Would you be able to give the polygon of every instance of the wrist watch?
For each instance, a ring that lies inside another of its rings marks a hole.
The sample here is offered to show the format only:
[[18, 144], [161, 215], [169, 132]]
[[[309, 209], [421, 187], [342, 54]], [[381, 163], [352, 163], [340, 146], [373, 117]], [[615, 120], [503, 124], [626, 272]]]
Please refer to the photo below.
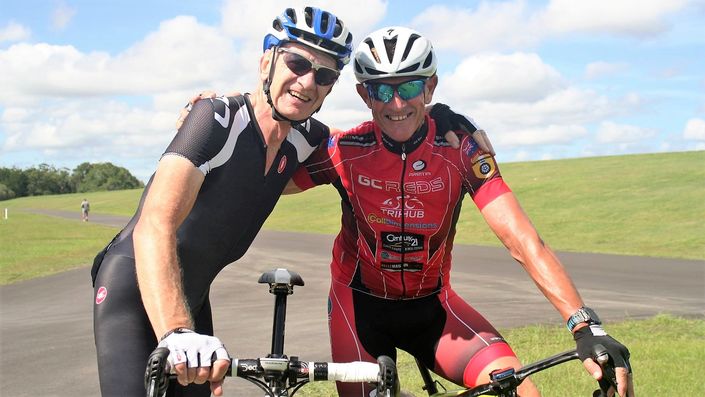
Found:
[[585, 307], [581, 307], [578, 311], [571, 315], [566, 324], [568, 330], [572, 332], [575, 327], [576, 326], [581, 323], [586, 323], [590, 325], [597, 324], [601, 324], [601, 321], [595, 312], [591, 308]]

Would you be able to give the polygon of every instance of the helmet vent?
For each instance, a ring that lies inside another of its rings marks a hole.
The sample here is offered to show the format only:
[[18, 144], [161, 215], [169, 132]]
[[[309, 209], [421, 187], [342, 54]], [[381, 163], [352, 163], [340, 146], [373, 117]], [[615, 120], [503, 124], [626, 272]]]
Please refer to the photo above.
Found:
[[420, 63], [416, 63], [403, 69], [399, 70], [395, 73], [400, 74], [410, 73], [416, 71], [419, 67]]
[[425, 60], [423, 64], [423, 69], [428, 68], [431, 64], [433, 60], [433, 54], [434, 53], [430, 52], [429, 53]]
[[279, 19], [275, 19], [272, 24], [273, 29], [280, 32], [283, 30], [283, 27], [280, 20]]
[[412, 48], [414, 43], [420, 36], [416, 34], [412, 34], [409, 38], [402, 57], [402, 60], [406, 60]]
[[321, 28], [323, 32], [327, 32], [329, 27], [329, 14], [325, 12], [321, 14]]
[[370, 49], [371, 54], [374, 56], [375, 60], [376, 63], [380, 63], [381, 61], [377, 50], [372, 40], [369, 39], [364, 42]]
[[312, 17], [312, 15], [313, 11], [311, 7], [306, 7], [304, 10], [305, 17], [305, 21], [308, 26], [311, 27], [313, 26]]
[[297, 18], [295, 10], [292, 8], [287, 8], [285, 11], [286, 16], [291, 20], [293, 24], [296, 24], [297, 22]]
[[397, 42], [397, 38], [395, 37], [391, 39], [386, 39], [386, 38], [383, 40], [385, 45], [386, 52], [388, 60], [391, 63], [393, 60]]

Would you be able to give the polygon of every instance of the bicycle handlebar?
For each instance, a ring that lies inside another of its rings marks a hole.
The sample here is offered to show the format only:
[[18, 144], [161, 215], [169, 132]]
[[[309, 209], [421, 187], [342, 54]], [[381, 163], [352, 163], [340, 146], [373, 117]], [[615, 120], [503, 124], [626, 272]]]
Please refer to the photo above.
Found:
[[[580, 359], [576, 350], [571, 350], [546, 358], [525, 366], [517, 370], [510, 368], [492, 371], [490, 374], [491, 382], [480, 385], [459, 394], [457, 396], [470, 397], [475, 397], [487, 394], [499, 396], [515, 396], [516, 388], [523, 382], [526, 377], [554, 366], [573, 360]], [[607, 396], [607, 390], [611, 386], [616, 389], [616, 380], [611, 360], [604, 346], [597, 344], [593, 353], [593, 359], [603, 368], [603, 376], [604, 382], [600, 382], [600, 390], [594, 391], [594, 396]]]
[[[297, 357], [284, 358], [267, 357], [251, 359], [232, 358], [226, 376], [236, 376], [252, 382], [270, 396], [274, 397], [278, 395], [276, 390], [283, 388], [293, 388], [292, 396], [304, 383], [319, 381], [366, 382], [378, 384], [378, 395], [382, 396], [389, 393], [398, 387], [395, 363], [389, 357], [381, 356], [376, 363], [356, 361], [347, 363], [313, 362], [300, 361]], [[154, 350], [148, 360], [145, 376], [146, 397], [161, 397], [165, 392], [168, 385], [168, 379], [172, 379], [176, 376], [170, 372], [167, 365], [168, 349], [161, 347]], [[274, 386], [261, 380], [277, 382]]]

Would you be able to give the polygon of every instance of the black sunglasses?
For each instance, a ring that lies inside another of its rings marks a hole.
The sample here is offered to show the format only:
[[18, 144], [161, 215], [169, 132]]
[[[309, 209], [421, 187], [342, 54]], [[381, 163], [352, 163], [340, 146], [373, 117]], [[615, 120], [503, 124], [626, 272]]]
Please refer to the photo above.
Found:
[[334, 69], [313, 62], [300, 54], [285, 48], [278, 48], [278, 52], [284, 54], [283, 59], [287, 67], [294, 73], [299, 76], [303, 76], [313, 69], [314, 71], [314, 79], [316, 83], [321, 86], [327, 86], [336, 82], [340, 74], [340, 72]]

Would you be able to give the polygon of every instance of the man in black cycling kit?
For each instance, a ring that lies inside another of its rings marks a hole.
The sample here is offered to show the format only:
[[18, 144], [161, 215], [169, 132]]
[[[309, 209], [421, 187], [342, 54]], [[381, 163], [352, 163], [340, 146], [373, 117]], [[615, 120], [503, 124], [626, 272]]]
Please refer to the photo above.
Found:
[[310, 117], [319, 109], [349, 58], [352, 48], [352, 36], [343, 22], [331, 13], [313, 7], [289, 8], [275, 19], [265, 39], [257, 89], [250, 95], [199, 101], [161, 158], [156, 171], [145, 189], [136, 214], [128, 224], [96, 258], [92, 271], [95, 292], [94, 327], [101, 391], [104, 396], [144, 396], [143, 376], [148, 355], [158, 345], [170, 349], [169, 361], [174, 367], [181, 387], [169, 387], [169, 395], [194, 396], [222, 395], [222, 380], [229, 364], [229, 356], [220, 340], [214, 337], [208, 293], [211, 282], [223, 267], [241, 257], [247, 250], [295, 170], [329, 134], [328, 127]]

